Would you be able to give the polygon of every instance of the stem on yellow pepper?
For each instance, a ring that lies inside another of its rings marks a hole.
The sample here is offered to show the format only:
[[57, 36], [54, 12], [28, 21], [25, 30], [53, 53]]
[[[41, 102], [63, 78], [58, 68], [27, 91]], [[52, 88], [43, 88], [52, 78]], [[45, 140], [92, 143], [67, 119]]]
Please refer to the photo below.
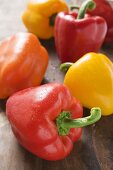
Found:
[[78, 5], [69, 5], [69, 9], [72, 11], [74, 9], [80, 9], [80, 6]]
[[64, 72], [68, 72], [66, 71], [75, 63], [67, 62], [60, 65], [60, 70]]
[[50, 17], [50, 18], [49, 22], [50, 26], [54, 26], [56, 17], [57, 15], [57, 13], [56, 13], [54, 14]]

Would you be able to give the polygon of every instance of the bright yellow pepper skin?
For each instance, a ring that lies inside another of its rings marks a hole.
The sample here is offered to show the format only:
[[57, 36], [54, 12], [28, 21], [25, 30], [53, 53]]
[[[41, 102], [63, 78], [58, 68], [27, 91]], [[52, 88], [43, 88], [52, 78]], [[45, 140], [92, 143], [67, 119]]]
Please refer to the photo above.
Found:
[[[53, 37], [54, 33], [54, 20], [55, 15], [61, 11], [65, 11], [68, 12], [68, 6], [64, 0], [30, 0], [28, 3], [27, 8], [24, 13], [23, 12], [22, 19], [24, 24], [28, 30], [28, 31], [33, 33], [39, 37], [39, 38], [44, 39], [48, 39], [52, 37]], [[53, 19], [53, 23], [51, 20]], [[52, 17], [53, 15], [53, 18], [50, 18]]]
[[[113, 64], [106, 56], [102, 54], [93, 53], [89, 53], [85, 55], [72, 65], [67, 72], [64, 79], [64, 83], [70, 90], [72, 94], [72, 95], [79, 99], [79, 100], [84, 107], [91, 108], [95, 106], [97, 106], [101, 108], [102, 110], [102, 115], [109, 115], [113, 113]], [[66, 67], [64, 62], [64, 64], [60, 66], [62, 69]]]

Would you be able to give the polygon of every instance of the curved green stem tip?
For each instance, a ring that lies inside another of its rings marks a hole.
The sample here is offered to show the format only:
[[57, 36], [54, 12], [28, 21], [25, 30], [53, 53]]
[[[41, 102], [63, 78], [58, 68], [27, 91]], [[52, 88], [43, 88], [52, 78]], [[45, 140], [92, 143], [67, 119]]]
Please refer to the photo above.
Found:
[[78, 14], [77, 19], [81, 19], [84, 18], [85, 15], [87, 10], [94, 10], [96, 7], [96, 3], [92, 0], [85, 0], [87, 1], [83, 2], [79, 10]]

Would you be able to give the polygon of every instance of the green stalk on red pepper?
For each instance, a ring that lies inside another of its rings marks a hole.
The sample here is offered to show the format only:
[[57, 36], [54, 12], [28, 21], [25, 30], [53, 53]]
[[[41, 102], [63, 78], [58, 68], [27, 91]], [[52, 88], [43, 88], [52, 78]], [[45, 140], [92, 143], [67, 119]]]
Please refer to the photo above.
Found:
[[71, 151], [73, 147], [73, 143], [81, 137], [82, 131], [82, 127], [92, 124], [96, 122], [100, 119], [101, 115], [101, 111], [99, 107], [93, 108], [92, 107], [90, 116], [82, 118], [83, 116], [83, 108], [78, 100], [73, 97], [70, 93], [66, 86], [58, 83], [52, 83], [44, 85], [34, 88], [30, 88], [16, 93], [8, 99], [6, 106], [6, 110], [8, 118], [10, 122], [14, 134], [21, 145], [34, 154], [44, 159], [49, 160], [59, 160], [65, 158]]

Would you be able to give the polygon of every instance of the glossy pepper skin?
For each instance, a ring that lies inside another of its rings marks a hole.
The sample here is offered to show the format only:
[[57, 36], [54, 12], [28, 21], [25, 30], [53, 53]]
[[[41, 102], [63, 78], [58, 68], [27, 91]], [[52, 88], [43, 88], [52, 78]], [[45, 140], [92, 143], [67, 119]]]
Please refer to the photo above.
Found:
[[[100, 119], [101, 116], [100, 109], [97, 108], [91, 111], [95, 113], [93, 113], [92, 120], [88, 118], [84, 122], [88, 122], [84, 124], [81, 120], [86, 118], [81, 118], [83, 115], [83, 109], [79, 101], [72, 97], [68, 89], [64, 85], [57, 83], [52, 83], [44, 85], [34, 88], [29, 88], [18, 92], [9, 98], [6, 105], [6, 109], [7, 115], [12, 127], [14, 134], [18, 140], [21, 145], [34, 154], [44, 159], [49, 160], [58, 160], [62, 159], [68, 155], [71, 151], [73, 147], [73, 143], [80, 138], [82, 132], [82, 128], [73, 128], [69, 131], [69, 124], [70, 123], [66, 122], [68, 128], [61, 128], [63, 127], [58, 125], [61, 123], [61, 125], [65, 115], [67, 119], [65, 120], [70, 121], [74, 120], [68, 119], [67, 117], [70, 111], [71, 118], [78, 118], [76, 123], [72, 122], [72, 124], [77, 124], [73, 127], [83, 127], [85, 124], [88, 125], [93, 123]], [[59, 132], [57, 128], [57, 127], [59, 127]], [[63, 113], [62, 115], [59, 113]], [[58, 131], [60, 134], [59, 136]], [[60, 114], [60, 118], [59, 117]]]
[[54, 33], [54, 21], [57, 14], [58, 13], [62, 11], [68, 11], [68, 7], [65, 1], [63, 0], [30, 0], [28, 3], [27, 8], [24, 13], [23, 12], [22, 19], [24, 24], [28, 30], [28, 31], [33, 33], [37, 36], [42, 39], [48, 39], [52, 37], [53, 37]]
[[95, 16], [95, 15], [103, 17], [106, 21], [107, 23], [108, 28], [106, 37], [104, 42], [105, 44], [109, 44], [113, 42], [113, 8], [107, 0], [94, 0], [96, 3], [96, 8], [92, 11], [90, 11], [90, 14]]
[[88, 52], [98, 52], [102, 45], [107, 31], [107, 26], [105, 21], [102, 17], [96, 16], [84, 15], [84, 18], [80, 16], [78, 20], [77, 16], [78, 18], [78, 14], [74, 11], [73, 12], [65, 13], [67, 12], [62, 12], [57, 15], [55, 22], [55, 40], [56, 48], [58, 56], [62, 63], [63, 62], [74, 62]]
[[66, 74], [64, 79], [64, 83], [69, 89], [72, 95], [76, 97], [81, 102], [84, 107], [90, 108], [96, 106], [100, 107], [102, 111], [102, 115], [109, 115], [113, 113], [113, 63], [103, 54], [91, 53], [89, 53], [83, 56], [83, 57], [73, 64], [69, 63], [67, 64], [65, 63], [61, 65], [61, 69], [66, 69], [67, 65], [69, 69]]
[[48, 54], [46, 50], [40, 43], [36, 36], [30, 33], [18, 33], [14, 35], [2, 41], [1, 40], [0, 47], [0, 99], [6, 98], [15, 92], [25, 88], [35, 86], [40, 84], [42, 80], [46, 70], [48, 63]]

